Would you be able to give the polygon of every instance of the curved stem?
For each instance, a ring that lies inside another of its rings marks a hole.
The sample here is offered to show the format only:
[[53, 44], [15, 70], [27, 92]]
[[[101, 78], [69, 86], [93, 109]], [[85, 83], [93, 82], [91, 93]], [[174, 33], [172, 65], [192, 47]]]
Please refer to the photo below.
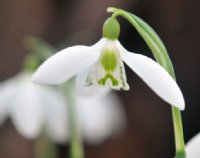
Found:
[[[133, 14], [132, 14], [121, 9], [110, 7], [106, 10], [109, 12], [113, 12], [112, 17], [122, 16], [124, 18], [129, 21], [142, 37], [149, 47], [153, 54], [153, 55], [158, 63], [165, 68], [166, 71], [176, 80], [176, 79], [172, 63], [169, 56], [167, 51], [163, 43], [159, 37], [155, 32], [148, 24], [138, 17]], [[176, 158], [186, 158], [185, 147], [184, 139], [183, 134], [182, 122], [180, 110], [172, 106], [172, 113], [174, 129], [175, 140], [176, 152]]]

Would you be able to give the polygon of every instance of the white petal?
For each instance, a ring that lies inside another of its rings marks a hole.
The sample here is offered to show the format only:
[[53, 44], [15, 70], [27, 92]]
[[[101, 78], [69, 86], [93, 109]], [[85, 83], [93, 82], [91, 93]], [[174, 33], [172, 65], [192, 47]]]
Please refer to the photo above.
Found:
[[24, 85], [21, 86], [21, 83], [24, 82], [24, 79], [26, 83], [27, 81], [27, 76], [29, 76], [29, 80], [31, 75], [24, 72], [21, 72], [15, 76], [9, 79], [8, 79], [2, 83], [0, 99], [0, 123], [3, 123], [5, 120], [9, 115], [9, 110], [12, 109], [13, 104], [14, 106], [14, 101], [13, 101], [18, 93], [18, 89]]
[[119, 50], [120, 48], [121, 56], [126, 64], [146, 83], [154, 92], [164, 100], [170, 104], [180, 109], [180, 110], [184, 110], [185, 106], [184, 99], [181, 91], [177, 84], [164, 68], [157, 63], [151, 59], [147, 57], [142, 55], [129, 52], [124, 49], [118, 41], [117, 46]]
[[37, 89], [38, 86], [35, 85], [30, 82], [31, 74], [26, 72], [22, 72], [10, 79], [5, 81], [3, 84], [3, 93], [2, 102], [4, 106], [6, 113], [6, 115], [10, 117], [17, 131], [24, 136], [31, 139], [36, 137], [39, 134], [41, 126], [43, 120], [41, 112], [41, 103], [38, 96], [40, 96], [39, 92]]
[[20, 133], [27, 138], [31, 139], [36, 138], [39, 134], [41, 130], [44, 119], [43, 117], [44, 115], [42, 109], [43, 104], [40, 99], [40, 92], [35, 88], [38, 88], [30, 83], [29, 84], [23, 83], [25, 84], [20, 84], [16, 91], [15, 97], [14, 97], [12, 102], [12, 106], [9, 110], [9, 114], [18, 132]]
[[78, 109], [80, 120], [81, 129], [83, 136], [86, 141], [86, 142], [94, 144], [99, 143], [100, 143], [108, 137], [115, 133], [120, 131], [124, 125], [125, 121], [125, 119], [123, 111], [120, 103], [119, 103], [117, 97], [112, 95], [108, 95], [104, 97], [97, 99], [86, 99], [80, 98], [77, 100], [79, 104], [78, 105]]
[[1, 83], [0, 101], [0, 124], [4, 123], [4, 122], [7, 118], [9, 114], [8, 113], [9, 107], [10, 109], [9, 105], [10, 107], [10, 103], [12, 100], [13, 96], [15, 93], [15, 89], [18, 85], [17, 84], [14, 80], [6, 80], [8, 81], [4, 81], [2, 85]]
[[186, 150], [187, 158], [199, 158], [200, 156], [200, 133], [198, 134], [191, 139], [186, 145]]
[[89, 71], [89, 69], [85, 69], [85, 70], [78, 74], [75, 81], [76, 82], [75, 86], [76, 84], [76, 91], [77, 95], [84, 97], [101, 97], [107, 94], [111, 89], [106, 87], [102, 87], [95, 85], [86, 85], [86, 82]]
[[72, 77], [78, 73], [82, 70], [88, 67], [94, 63], [95, 63], [99, 56], [101, 47], [105, 43], [105, 39], [102, 39], [94, 45], [89, 47], [87, 46], [77, 46], [69, 47], [65, 49], [62, 50], [51, 57], [40, 66], [37, 70], [33, 76], [32, 80], [38, 83], [45, 84], [58, 84], [62, 83]]
[[46, 113], [46, 131], [47, 133], [52, 139], [53, 140], [58, 143], [65, 143], [67, 142], [69, 138], [69, 134], [68, 119], [67, 112], [66, 101], [63, 95], [58, 90], [51, 88], [53, 89], [48, 88], [48, 90], [44, 91], [43, 95], [43, 99], [45, 102], [44, 109], [43, 109]]

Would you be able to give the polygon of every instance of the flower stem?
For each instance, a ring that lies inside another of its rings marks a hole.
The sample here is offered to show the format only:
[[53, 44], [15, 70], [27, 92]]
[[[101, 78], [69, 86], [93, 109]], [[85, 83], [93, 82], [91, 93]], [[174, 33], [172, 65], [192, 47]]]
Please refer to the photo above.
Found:
[[[112, 17], [115, 18], [118, 16], [121, 16], [130, 22], [132, 25], [138, 32], [142, 37], [146, 43], [148, 45], [156, 60], [172, 77], [173, 77], [175, 81], [176, 79], [172, 63], [169, 56], [167, 51], [163, 43], [160, 38], [150, 26], [140, 18], [133, 14], [118, 8], [109, 7], [107, 10], [109, 12], [113, 12]], [[183, 134], [182, 122], [180, 110], [172, 106], [172, 114], [174, 129], [175, 140], [176, 154], [176, 158], [186, 158], [185, 149], [184, 139]]]
[[70, 158], [84, 158], [84, 154], [82, 142], [80, 134], [79, 123], [77, 117], [78, 119], [76, 108], [76, 102], [74, 92], [73, 82], [68, 82], [66, 86], [68, 103], [69, 123], [70, 131]]
[[174, 131], [175, 138], [176, 154], [176, 158], [186, 158], [185, 146], [184, 141], [183, 134], [182, 123], [181, 114], [179, 110], [175, 107], [172, 107], [172, 115], [173, 119]]
[[52, 142], [48, 139], [46, 135], [43, 134], [35, 140], [34, 145], [34, 149], [36, 157], [37, 158], [57, 158], [58, 156], [58, 152], [56, 144]]

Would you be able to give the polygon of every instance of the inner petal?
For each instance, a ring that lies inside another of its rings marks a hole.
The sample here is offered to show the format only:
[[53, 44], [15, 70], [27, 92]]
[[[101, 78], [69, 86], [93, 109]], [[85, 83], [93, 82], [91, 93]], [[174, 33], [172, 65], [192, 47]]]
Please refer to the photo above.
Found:
[[97, 62], [91, 68], [86, 82], [87, 82], [88, 85], [94, 84], [97, 85], [108, 87], [118, 90], [122, 89], [127, 90], [129, 89], [129, 86], [126, 81], [126, 76], [124, 68], [124, 65], [119, 53], [115, 46], [113, 41], [108, 41], [104, 48], [102, 49], [101, 54]]

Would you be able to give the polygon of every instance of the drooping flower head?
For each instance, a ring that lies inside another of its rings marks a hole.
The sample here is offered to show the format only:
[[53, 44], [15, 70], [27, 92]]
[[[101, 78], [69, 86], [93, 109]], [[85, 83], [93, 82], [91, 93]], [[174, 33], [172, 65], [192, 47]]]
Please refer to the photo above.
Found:
[[2, 85], [0, 99], [0, 112], [1, 116], [0, 119], [0, 123], [2, 123], [8, 118], [10, 118], [14, 126], [19, 133], [26, 138], [30, 139], [34, 139], [40, 135], [43, 131], [53, 140], [59, 143], [64, 143], [68, 139], [69, 135], [67, 130], [68, 126], [66, 106], [66, 101], [64, 96], [61, 91], [55, 88], [51, 87], [37, 85], [31, 82], [30, 83], [30, 79], [32, 74], [29, 72], [23, 71], [17, 75], [3, 82]]
[[43, 84], [60, 84], [74, 76], [85, 70], [87, 73], [86, 77], [83, 80], [85, 85], [98, 85], [102, 87], [108, 87], [119, 90], [119, 89], [128, 90], [129, 86], [127, 82], [126, 75], [123, 61], [160, 97], [167, 102], [173, 105], [182, 110], [184, 109], [185, 105], [182, 93], [181, 93], [180, 89], [174, 80], [163, 67], [151, 59], [145, 56], [127, 51], [121, 44], [118, 40], [118, 38], [120, 31], [120, 26], [116, 18], [112, 18], [107, 19], [103, 27], [103, 38], [101, 39], [95, 44], [91, 46], [87, 46], [79, 45], [66, 48], [57, 53], [51, 57], [41, 65], [35, 73], [33, 77], [33, 81]]
[[[70, 136], [70, 125], [68, 112], [69, 100], [58, 87], [41, 86], [30, 82], [31, 74], [32, 73], [24, 71], [0, 84], [0, 126], [5, 122], [7, 118], [10, 118], [17, 131], [23, 136], [28, 139], [36, 139], [42, 132], [54, 141], [58, 143], [68, 143]], [[93, 144], [100, 143], [109, 137], [123, 129], [126, 121], [124, 112], [121, 103], [116, 95], [112, 92], [107, 95], [101, 95], [101, 93], [108, 93], [108, 91], [104, 90], [95, 94], [92, 90], [99, 89], [98, 87], [90, 87], [89, 91], [77, 84], [80, 87], [75, 88], [75, 93], [77, 105], [78, 120], [80, 127], [80, 133], [85, 142]], [[90, 91], [94, 96], [89, 95]]]
[[[123, 62], [118, 49], [116, 46], [116, 38], [117, 40], [120, 32], [120, 27], [118, 21], [113, 18], [108, 18], [104, 24], [103, 31], [103, 35], [105, 38], [103, 39], [105, 43], [101, 50], [101, 52], [99, 56], [99, 58], [96, 62], [90, 69], [86, 82], [88, 85], [93, 84], [99, 85], [102, 86], [110, 87], [114, 89], [121, 89], [128, 90], [129, 86], [126, 80], [126, 75]], [[112, 30], [109, 29], [111, 26]]]

